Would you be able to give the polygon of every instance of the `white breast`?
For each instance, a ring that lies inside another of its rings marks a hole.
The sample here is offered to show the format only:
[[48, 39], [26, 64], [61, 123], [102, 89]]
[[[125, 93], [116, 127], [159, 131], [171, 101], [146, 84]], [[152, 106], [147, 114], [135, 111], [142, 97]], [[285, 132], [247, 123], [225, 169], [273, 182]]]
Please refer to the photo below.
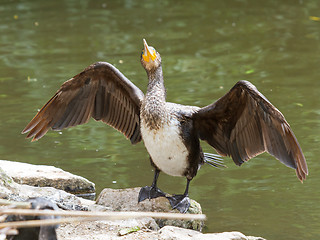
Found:
[[142, 137], [144, 141], [145, 146], [152, 159], [154, 163], [159, 169], [167, 174], [174, 176], [182, 176], [188, 166], [187, 158], [188, 154], [187, 148], [185, 147], [179, 134], [179, 124], [178, 120], [173, 120], [168, 124], [166, 124], [158, 130], [151, 130], [147, 127], [142, 118], [141, 123], [141, 131]]

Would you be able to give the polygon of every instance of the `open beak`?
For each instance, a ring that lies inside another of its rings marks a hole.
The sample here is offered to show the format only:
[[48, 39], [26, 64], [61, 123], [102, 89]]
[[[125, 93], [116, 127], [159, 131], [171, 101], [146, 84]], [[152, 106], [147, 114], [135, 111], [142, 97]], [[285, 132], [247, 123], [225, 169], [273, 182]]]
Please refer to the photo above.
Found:
[[156, 59], [156, 55], [155, 51], [152, 47], [150, 48], [147, 43], [145, 39], [143, 39], [144, 47], [144, 54], [142, 55], [145, 62], [155, 61], [154, 60]]

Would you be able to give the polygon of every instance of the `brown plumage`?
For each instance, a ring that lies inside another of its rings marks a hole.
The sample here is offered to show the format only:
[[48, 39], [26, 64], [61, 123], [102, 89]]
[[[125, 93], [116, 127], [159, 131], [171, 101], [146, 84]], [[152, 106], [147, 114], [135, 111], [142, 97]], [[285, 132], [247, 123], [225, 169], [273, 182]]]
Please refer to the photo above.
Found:
[[88, 122], [91, 117], [98, 121], [102, 121], [123, 133], [134, 144], [144, 139], [144, 143], [150, 155], [152, 164], [155, 168], [155, 177], [151, 187], [146, 186], [141, 189], [139, 196], [139, 201], [166, 195], [156, 186], [158, 176], [161, 170], [173, 176], [184, 176], [188, 179], [185, 194], [168, 197], [172, 207], [184, 212], [189, 208], [188, 191], [189, 183], [196, 174], [200, 165], [207, 163], [217, 167], [221, 166], [216, 156], [202, 152], [199, 139], [206, 141], [222, 156], [231, 156], [234, 162], [239, 165], [263, 152], [268, 152], [287, 166], [295, 169], [298, 179], [302, 182], [308, 174], [307, 164], [299, 144], [284, 116], [250, 83], [246, 81], [240, 81], [226, 94], [215, 102], [205, 107], [186, 106], [166, 102], [166, 94], [163, 77], [160, 54], [153, 48], [148, 46], [144, 39], [144, 47], [141, 57], [141, 62], [147, 73], [149, 81], [146, 95], [111, 64], [103, 62], [99, 62], [92, 65], [79, 74], [64, 83], [56, 93], [42, 108], [21, 133], [28, 133], [27, 138], [37, 140], [44, 136], [49, 129], [59, 130]]
[[134, 144], [141, 141], [139, 113], [140, 115], [140, 105], [144, 95], [139, 88], [133, 84], [119, 71], [109, 63], [99, 62], [88, 67], [82, 72], [64, 83], [56, 93], [41, 109], [37, 114], [25, 128], [22, 133], [29, 132], [26, 138], [33, 138], [32, 141], [37, 140], [44, 136], [51, 127], [54, 130], [61, 130], [65, 128], [82, 124], [87, 123], [91, 117], [98, 121], [102, 121], [123, 133]]
[[228, 93], [214, 103], [203, 108], [193, 115], [196, 129], [198, 130], [200, 139], [207, 141], [210, 145], [216, 149], [218, 153], [224, 156], [231, 156], [234, 162], [238, 165], [266, 151], [275, 157], [287, 166], [296, 169], [296, 174], [300, 181], [303, 181], [308, 173], [307, 165], [303, 153], [297, 140], [289, 125], [280, 111], [276, 108], [250, 83], [246, 81], [239, 81]]

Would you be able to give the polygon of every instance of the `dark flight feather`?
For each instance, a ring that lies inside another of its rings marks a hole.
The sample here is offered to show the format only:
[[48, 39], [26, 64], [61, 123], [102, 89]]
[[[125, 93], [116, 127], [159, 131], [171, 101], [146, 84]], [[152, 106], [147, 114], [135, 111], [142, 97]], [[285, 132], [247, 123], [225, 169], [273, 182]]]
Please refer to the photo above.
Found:
[[123, 133], [134, 144], [141, 141], [140, 126], [140, 107], [144, 94], [118, 70], [109, 63], [99, 62], [88, 67], [82, 72], [64, 83], [56, 93], [42, 108], [21, 133], [29, 132], [27, 136], [34, 141], [44, 136], [49, 129], [58, 130], [77, 125], [87, 123], [91, 117], [98, 121], [102, 121]]
[[246, 81], [239, 81], [228, 93], [212, 104], [202, 108], [193, 114], [194, 125], [199, 134], [200, 139], [204, 140], [217, 150], [220, 155], [227, 156], [231, 156], [234, 162], [239, 165], [261, 153], [268, 152], [287, 166], [296, 169], [297, 176], [302, 182], [308, 173], [306, 161], [299, 144], [289, 125], [280, 111], [276, 108], [250, 83]]

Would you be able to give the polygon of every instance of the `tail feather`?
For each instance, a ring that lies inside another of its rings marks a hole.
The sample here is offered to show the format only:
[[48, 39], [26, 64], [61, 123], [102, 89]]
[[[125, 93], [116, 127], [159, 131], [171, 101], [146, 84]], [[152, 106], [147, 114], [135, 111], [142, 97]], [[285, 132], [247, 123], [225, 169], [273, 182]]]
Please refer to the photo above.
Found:
[[204, 162], [208, 164], [213, 167], [221, 169], [224, 168], [228, 167], [227, 166], [223, 164], [223, 159], [220, 155], [216, 154], [208, 153], [204, 153]]

